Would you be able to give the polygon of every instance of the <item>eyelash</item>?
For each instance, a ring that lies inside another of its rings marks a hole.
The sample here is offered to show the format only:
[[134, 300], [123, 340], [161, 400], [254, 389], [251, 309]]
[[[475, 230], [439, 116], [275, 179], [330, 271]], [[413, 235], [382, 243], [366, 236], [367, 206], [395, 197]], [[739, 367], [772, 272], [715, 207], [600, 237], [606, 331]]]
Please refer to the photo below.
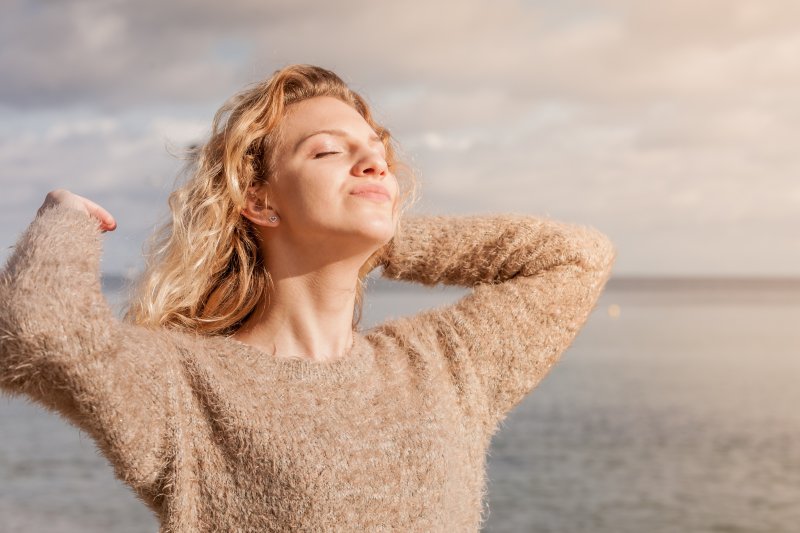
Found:
[[315, 154], [314, 159], [320, 159], [322, 155], [323, 156], [324, 156], [332, 154], [337, 154], [342, 152], [332, 151], [328, 151], [330, 152], [323, 152]]

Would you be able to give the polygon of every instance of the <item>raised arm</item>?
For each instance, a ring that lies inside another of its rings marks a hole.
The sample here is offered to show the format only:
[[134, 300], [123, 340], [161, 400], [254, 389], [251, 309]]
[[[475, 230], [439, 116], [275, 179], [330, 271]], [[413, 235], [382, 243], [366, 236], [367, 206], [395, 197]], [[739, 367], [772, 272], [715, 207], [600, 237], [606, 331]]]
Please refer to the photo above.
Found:
[[102, 250], [99, 223], [87, 214], [62, 205], [43, 208], [21, 237], [0, 276], [0, 389], [7, 393], [27, 396], [50, 409], [57, 411], [91, 435], [116, 468], [117, 475], [135, 488], [148, 491], [159, 472], [163, 440], [168, 428], [170, 412], [175, 408], [169, 384], [176, 383], [179, 349], [174, 336], [125, 324], [116, 319], [101, 292], [99, 265]]
[[471, 287], [471, 291], [455, 303], [383, 323], [378, 330], [396, 337], [404, 343], [417, 343], [445, 358], [453, 381], [467, 413], [476, 418], [490, 434], [506, 416], [543, 378], [574, 339], [593, 309], [610, 275], [617, 252], [608, 237], [593, 227], [564, 223], [548, 218], [517, 214], [464, 216], [416, 215], [402, 219], [384, 261], [383, 277], [420, 283], [429, 286], [441, 284]]

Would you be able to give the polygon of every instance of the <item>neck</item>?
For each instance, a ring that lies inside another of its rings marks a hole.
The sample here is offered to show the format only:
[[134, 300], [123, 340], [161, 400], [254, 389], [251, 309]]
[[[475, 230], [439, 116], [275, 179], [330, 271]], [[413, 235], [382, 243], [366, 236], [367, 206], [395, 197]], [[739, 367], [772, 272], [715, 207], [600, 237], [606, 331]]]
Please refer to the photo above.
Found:
[[357, 279], [357, 269], [347, 268], [341, 264], [333, 264], [302, 274], [282, 272], [278, 269], [270, 269], [272, 282], [267, 298], [259, 304], [252, 317], [232, 336], [238, 340], [256, 347], [276, 357], [296, 357], [319, 361], [336, 359], [347, 354], [352, 346], [354, 333], [352, 327]]

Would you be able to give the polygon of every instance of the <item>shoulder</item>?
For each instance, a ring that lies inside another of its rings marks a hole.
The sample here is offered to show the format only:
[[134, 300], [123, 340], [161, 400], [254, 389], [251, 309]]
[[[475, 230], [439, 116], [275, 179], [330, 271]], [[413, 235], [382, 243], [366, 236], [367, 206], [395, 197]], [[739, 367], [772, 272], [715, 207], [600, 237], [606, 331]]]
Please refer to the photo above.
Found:
[[142, 357], [154, 355], [175, 361], [196, 360], [223, 360], [228, 359], [240, 351], [240, 345], [234, 341], [221, 336], [206, 335], [194, 332], [165, 327], [148, 327], [122, 321], [117, 329], [121, 346], [128, 346], [133, 351], [139, 353]]

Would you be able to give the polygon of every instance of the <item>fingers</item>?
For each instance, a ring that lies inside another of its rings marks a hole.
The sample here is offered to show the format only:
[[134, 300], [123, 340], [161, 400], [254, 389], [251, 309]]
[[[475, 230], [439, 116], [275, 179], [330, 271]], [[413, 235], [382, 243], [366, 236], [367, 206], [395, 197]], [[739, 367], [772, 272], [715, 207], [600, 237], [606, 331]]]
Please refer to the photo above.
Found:
[[98, 204], [88, 199], [82, 198], [90, 214], [96, 218], [101, 222], [101, 229], [104, 231], [113, 231], [116, 227], [116, 222], [112, 215], [105, 209]]
[[62, 204], [78, 210], [83, 211], [98, 220], [100, 228], [103, 232], [108, 231], [113, 231], [117, 225], [115, 219], [108, 211], [98, 204], [89, 199], [73, 193], [65, 189], [56, 189], [48, 193], [42, 206], [39, 210], [40, 212], [49, 206], [57, 204]]

